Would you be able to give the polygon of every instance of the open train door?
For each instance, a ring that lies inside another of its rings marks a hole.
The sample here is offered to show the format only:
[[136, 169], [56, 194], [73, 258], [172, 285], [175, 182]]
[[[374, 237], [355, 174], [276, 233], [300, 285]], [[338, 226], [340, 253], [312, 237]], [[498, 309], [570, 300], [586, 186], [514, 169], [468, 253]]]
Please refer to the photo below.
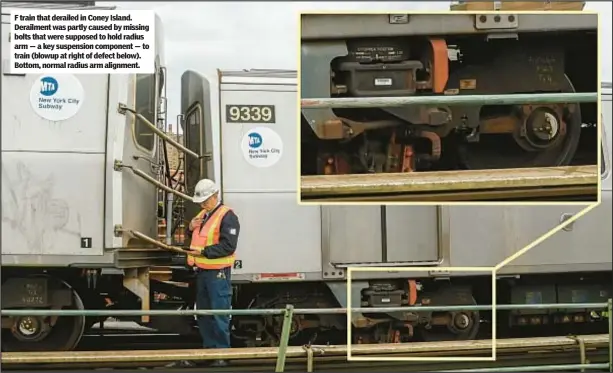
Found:
[[[211, 119], [211, 98], [209, 81], [203, 75], [187, 69], [181, 76], [181, 111], [183, 117], [180, 123], [184, 138], [184, 145], [196, 154], [211, 154], [213, 150], [213, 143]], [[186, 189], [186, 193], [191, 195], [197, 182], [203, 178], [215, 179], [214, 174], [214, 164], [212, 158], [203, 158], [197, 159], [187, 155], [183, 158], [185, 163], [183, 166]], [[194, 216], [199, 212], [199, 206], [188, 202], [185, 207], [185, 216], [189, 217]]]

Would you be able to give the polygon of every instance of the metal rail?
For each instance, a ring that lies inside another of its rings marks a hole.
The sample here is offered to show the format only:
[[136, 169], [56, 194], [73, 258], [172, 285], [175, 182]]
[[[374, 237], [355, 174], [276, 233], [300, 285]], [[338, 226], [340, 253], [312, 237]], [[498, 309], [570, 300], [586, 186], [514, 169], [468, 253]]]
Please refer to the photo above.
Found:
[[[68, 357], [66, 352], [35, 352], [5, 353], [2, 357], [2, 364], [54, 364], [77, 363], [101, 363], [162, 362], [175, 359], [200, 360], [217, 359], [229, 350], [245, 359], [268, 359], [277, 357], [277, 349], [272, 347], [255, 348], [214, 349], [206, 351], [199, 349], [185, 349], [113, 351], [73, 351]], [[475, 340], [473, 341], [455, 341], [400, 343], [392, 343], [368, 345], [358, 344], [351, 346], [352, 355], [383, 355], [430, 354], [430, 356], [480, 354], [492, 351], [493, 340]], [[497, 350], [509, 353], [514, 353], [537, 350], [554, 349], [574, 349], [578, 347], [576, 341], [569, 337], [560, 336], [554, 337], [518, 338], [496, 340]], [[310, 355], [322, 357], [346, 357], [348, 346], [344, 345], [335, 345], [325, 346], [312, 345], [287, 347], [286, 358], [304, 358]], [[589, 349], [606, 347], [608, 343], [608, 334], [580, 336]], [[311, 354], [307, 353], [310, 348]]]
[[[109, 317], [126, 316], [192, 316], [215, 315], [250, 316], [259, 315], [281, 315], [286, 313], [290, 307], [293, 314], [307, 315], [328, 314], [347, 314], [347, 308], [304, 308], [296, 309], [289, 306], [285, 309], [249, 309], [199, 310], [195, 309], [173, 310], [85, 310], [76, 310], [28, 309], [19, 309], [1, 310], [0, 315], [5, 316], [105, 316]], [[417, 306], [395, 307], [359, 307], [351, 308], [351, 312], [358, 313], [383, 313], [404, 312], [461, 311], [515, 310], [572, 309], [604, 309], [608, 308], [608, 303], [555, 303], [553, 304], [512, 304], [490, 305], [465, 305], [443, 306]]]
[[135, 116], [137, 118], [143, 123], [152, 131], [165, 141], [169, 143], [177, 149], [182, 152], [194, 158], [199, 159], [209, 159], [213, 156], [210, 154], [205, 154], [201, 155], [189, 149], [170, 137], [151, 122], [141, 114], [124, 104], [119, 103], [118, 110], [119, 114], [124, 114], [128, 112]]
[[142, 178], [150, 183], [155, 186], [169, 193], [174, 194], [183, 199], [190, 202], [193, 202], [193, 198], [190, 196], [174, 189], [162, 183], [146, 173], [132, 166], [123, 164], [120, 160], [115, 160], [114, 164], [114, 168], [117, 172], [123, 169], [128, 169], [138, 176]]
[[301, 176], [301, 198], [305, 200], [310, 199], [326, 199], [341, 198], [345, 200], [359, 200], [380, 198], [401, 200], [412, 199], [420, 199], [419, 193], [428, 193], [424, 198], [435, 199], [438, 193], [447, 200], [466, 200], [464, 193], [474, 198], [480, 196], [480, 192], [491, 198], [504, 198], [505, 192], [513, 192], [515, 196], [519, 194], [524, 197], [532, 195], [543, 196], [550, 189], [554, 189], [549, 195], [584, 195], [593, 194], [596, 198], [599, 174], [597, 165], [575, 166], [486, 170], [473, 170], [430, 172], [336, 175]]
[[[284, 309], [241, 309], [219, 310], [70, 310], [26, 309], [1, 310], [0, 315], [5, 316], [155, 316], [229, 315], [284, 315], [283, 325], [278, 348], [273, 348], [277, 361], [275, 372], [284, 372], [288, 348], [292, 316], [296, 314], [347, 314], [347, 309], [341, 308], [294, 309], [290, 304]], [[414, 311], [418, 312], [439, 311], [463, 311], [498, 310], [554, 309], [607, 309], [609, 332], [613, 327], [611, 316], [613, 304], [610, 299], [607, 303], [572, 303], [509, 305], [476, 305], [454, 306], [422, 306], [371, 308], [351, 308], [352, 312], [386, 313]], [[236, 359], [254, 358], [253, 356], [230, 350], [216, 350], [204, 352], [198, 349], [200, 359], [217, 359], [221, 358]], [[9, 363], [11, 356], [18, 362], [19, 355], [7, 355], [5, 352], [2, 356], [2, 363]], [[613, 356], [613, 346], [610, 342], [611, 332], [609, 338], [609, 356]], [[163, 357], [166, 359], [182, 359], [176, 355]], [[610, 372], [613, 359], [609, 359]], [[41, 356], [40, 352], [35, 354]]]
[[141, 232], [134, 230], [129, 230], [116, 227], [115, 231], [118, 235], [119, 233], [123, 234], [125, 233], [132, 236], [158, 247], [158, 248], [176, 253], [182, 254], [186, 254], [186, 250], [176, 246], [167, 244], [160, 241], [152, 238]]
[[[577, 364], [576, 348], [564, 348], [541, 349], [537, 352], [523, 351], [499, 353], [496, 362], [443, 362], [439, 361], [387, 362], [381, 362], [347, 361], [345, 356], [318, 356], [312, 371], [325, 372], [352, 373], [356, 371], [389, 372], [405, 373], [412, 372], [440, 372], [454, 370], [490, 369], [494, 367], [543, 366], [550, 365]], [[162, 364], [158, 362], [144, 363], [134, 361], [130, 363], [121, 363], [117, 364], [100, 362], [88, 364], [44, 364], [2, 365], [3, 371], [44, 373], [54, 370], [66, 372], [88, 372], [95, 373], [105, 369], [112, 369], [124, 371], [142, 369], [159, 369]], [[168, 368], [164, 371], [175, 373], [198, 372], [196, 373], [221, 372], [270, 372], [274, 370], [274, 359], [245, 359], [243, 360], [234, 360], [232, 365], [225, 368], [199, 367], [194, 370], [181, 368], [176, 369]], [[305, 372], [305, 368], [308, 364], [306, 357], [288, 358], [286, 372]], [[607, 354], [602, 348], [590, 348], [590, 364], [606, 364]], [[420, 357], [431, 357], [429, 355]]]
[[304, 109], [329, 108], [370, 108], [399, 107], [409, 105], [445, 105], [449, 106], [462, 105], [503, 105], [536, 104], [579, 103], [595, 102], [599, 99], [597, 92], [592, 92], [588, 93], [554, 93], [532, 94], [500, 94], [478, 95], [452, 95], [430, 96], [386, 97], [350, 97], [328, 98], [301, 98], [301, 107]]

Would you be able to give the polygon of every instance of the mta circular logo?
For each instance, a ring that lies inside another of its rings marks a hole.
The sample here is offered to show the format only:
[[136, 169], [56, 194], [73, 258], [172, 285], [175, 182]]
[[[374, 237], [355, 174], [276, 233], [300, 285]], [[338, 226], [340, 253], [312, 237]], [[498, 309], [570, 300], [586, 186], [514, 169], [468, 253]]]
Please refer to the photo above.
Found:
[[250, 133], [248, 136], [248, 144], [250, 148], [255, 149], [259, 148], [262, 144], [262, 138], [260, 134], [253, 132], [255, 133]]
[[41, 78], [40, 85], [40, 93], [44, 96], [50, 96], [54, 95], [57, 91], [59, 87], [58, 88], [58, 83], [56, 79], [46, 76], [48, 77], [45, 77]]

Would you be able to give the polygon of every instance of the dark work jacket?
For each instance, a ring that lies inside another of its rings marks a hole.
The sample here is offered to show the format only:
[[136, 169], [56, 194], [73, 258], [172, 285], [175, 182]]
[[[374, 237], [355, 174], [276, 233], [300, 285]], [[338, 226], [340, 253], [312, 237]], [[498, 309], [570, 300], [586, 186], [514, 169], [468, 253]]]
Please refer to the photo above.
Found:
[[[238, 216], [231, 210], [226, 213], [226, 214], [221, 221], [219, 243], [205, 247], [202, 251], [203, 256], [209, 259], [215, 259], [225, 257], [233, 254], [236, 250], [240, 231], [240, 226]], [[202, 230], [206, 222], [222, 204], [219, 204], [214, 210], [207, 214], [200, 227]], [[187, 236], [191, 238], [192, 234], [188, 227], [185, 233]]]

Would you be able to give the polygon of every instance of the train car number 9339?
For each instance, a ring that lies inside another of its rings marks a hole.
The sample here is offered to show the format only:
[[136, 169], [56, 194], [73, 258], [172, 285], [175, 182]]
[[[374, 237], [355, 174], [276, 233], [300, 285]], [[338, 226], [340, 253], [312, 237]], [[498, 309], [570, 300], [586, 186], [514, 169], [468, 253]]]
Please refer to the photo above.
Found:
[[275, 107], [272, 105], [226, 105], [226, 123], [275, 123]]

